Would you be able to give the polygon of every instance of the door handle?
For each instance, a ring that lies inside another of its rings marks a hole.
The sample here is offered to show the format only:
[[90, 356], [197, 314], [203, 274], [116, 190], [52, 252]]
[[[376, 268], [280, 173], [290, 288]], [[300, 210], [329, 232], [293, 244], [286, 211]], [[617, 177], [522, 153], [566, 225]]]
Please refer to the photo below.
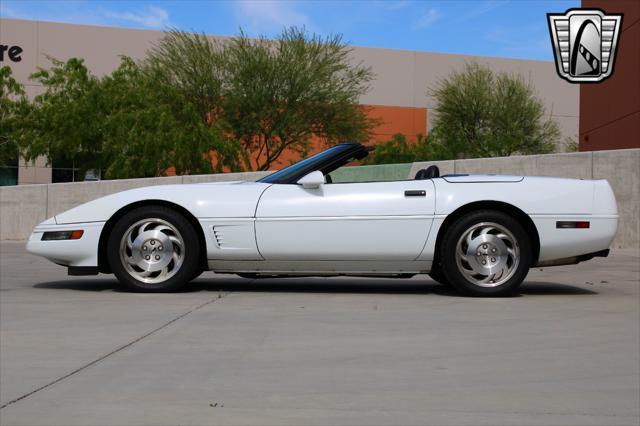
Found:
[[405, 190], [404, 193], [405, 196], [414, 196], [412, 197], [418, 196], [422, 197], [426, 196], [426, 191], [422, 190]]

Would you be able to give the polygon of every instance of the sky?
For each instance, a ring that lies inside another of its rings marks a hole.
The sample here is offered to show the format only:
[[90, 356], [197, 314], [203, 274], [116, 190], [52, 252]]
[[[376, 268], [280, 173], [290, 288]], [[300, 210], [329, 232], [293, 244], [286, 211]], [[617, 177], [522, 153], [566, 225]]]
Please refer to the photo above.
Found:
[[580, 7], [580, 1], [473, 0], [433, 1], [406, 0], [386, 1], [296, 1], [292, 0], [176, 1], [149, 0], [141, 1], [59, 1], [0, 0], [0, 17], [157, 30], [173, 28], [215, 35], [235, 35], [241, 29], [250, 36], [275, 36], [286, 26], [304, 26], [308, 31], [322, 35], [341, 34], [347, 43], [362, 46], [553, 61], [553, 56], [546, 18], [548, 12], [563, 12], [571, 7]]

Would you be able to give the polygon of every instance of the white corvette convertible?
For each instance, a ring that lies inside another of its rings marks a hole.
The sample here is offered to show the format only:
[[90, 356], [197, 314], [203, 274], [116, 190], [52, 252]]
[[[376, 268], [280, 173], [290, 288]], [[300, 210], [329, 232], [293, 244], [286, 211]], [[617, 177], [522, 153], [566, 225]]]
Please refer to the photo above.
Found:
[[343, 275], [405, 277], [426, 272], [437, 281], [468, 295], [495, 296], [511, 293], [522, 283], [530, 267], [573, 264], [599, 256], [607, 256], [617, 229], [618, 216], [615, 197], [607, 181], [495, 175], [440, 175], [435, 165], [419, 171], [413, 180], [376, 182], [332, 183], [332, 172], [354, 160], [364, 158], [370, 150], [357, 142], [338, 145], [255, 182], [236, 182], [144, 187], [114, 194], [86, 203], [49, 219], [36, 226], [27, 244], [27, 250], [68, 268], [69, 275], [112, 273], [128, 288], [140, 291], [167, 291], [179, 288], [206, 270], [250, 277]]

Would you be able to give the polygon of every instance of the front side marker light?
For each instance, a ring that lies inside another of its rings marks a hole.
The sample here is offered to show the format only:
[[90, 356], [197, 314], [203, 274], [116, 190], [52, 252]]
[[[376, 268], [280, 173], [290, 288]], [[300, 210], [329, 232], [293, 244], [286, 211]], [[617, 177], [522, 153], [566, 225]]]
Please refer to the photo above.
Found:
[[41, 239], [43, 241], [66, 240], [76, 240], [81, 238], [84, 232], [83, 230], [74, 230], [70, 231], [62, 231], [44, 232]]
[[588, 221], [557, 221], [556, 224], [556, 228], [559, 229], [589, 229], [590, 227], [590, 222]]

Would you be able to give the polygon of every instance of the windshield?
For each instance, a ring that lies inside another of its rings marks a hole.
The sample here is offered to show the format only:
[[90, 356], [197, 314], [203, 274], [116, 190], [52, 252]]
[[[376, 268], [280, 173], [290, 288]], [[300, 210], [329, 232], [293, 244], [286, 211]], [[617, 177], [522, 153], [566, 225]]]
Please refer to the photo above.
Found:
[[313, 171], [320, 170], [325, 174], [333, 170], [322, 170], [334, 159], [340, 158], [344, 154], [361, 146], [356, 144], [340, 144], [305, 159], [301, 161], [258, 180], [258, 182], [269, 183], [294, 183], [303, 176]]

